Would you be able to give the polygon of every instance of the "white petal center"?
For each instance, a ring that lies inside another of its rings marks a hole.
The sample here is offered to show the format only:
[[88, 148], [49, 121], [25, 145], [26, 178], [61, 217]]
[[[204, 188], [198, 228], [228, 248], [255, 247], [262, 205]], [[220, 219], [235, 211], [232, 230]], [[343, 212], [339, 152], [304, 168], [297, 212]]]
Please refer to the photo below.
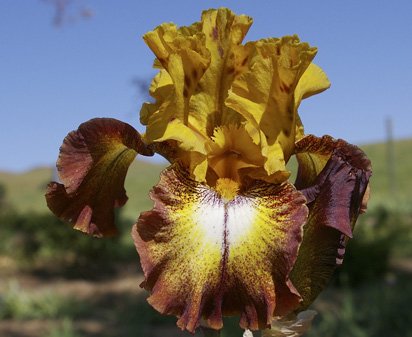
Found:
[[256, 209], [253, 200], [240, 196], [227, 203], [223, 202], [216, 193], [210, 190], [203, 190], [202, 193], [204, 197], [200, 199], [200, 202], [196, 203], [193, 213], [193, 220], [201, 229], [205, 236], [205, 240], [214, 245], [224, 248], [235, 246], [245, 241], [248, 233], [251, 229], [256, 215]]

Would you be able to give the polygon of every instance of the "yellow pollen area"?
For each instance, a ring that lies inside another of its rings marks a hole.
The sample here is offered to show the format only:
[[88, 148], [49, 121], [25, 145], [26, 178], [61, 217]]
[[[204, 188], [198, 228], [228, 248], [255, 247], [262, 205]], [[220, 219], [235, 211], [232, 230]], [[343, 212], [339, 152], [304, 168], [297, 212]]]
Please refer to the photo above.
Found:
[[216, 183], [215, 189], [217, 193], [221, 196], [224, 201], [228, 202], [234, 199], [238, 194], [239, 188], [239, 184], [235, 181], [231, 179], [227, 178], [219, 178]]

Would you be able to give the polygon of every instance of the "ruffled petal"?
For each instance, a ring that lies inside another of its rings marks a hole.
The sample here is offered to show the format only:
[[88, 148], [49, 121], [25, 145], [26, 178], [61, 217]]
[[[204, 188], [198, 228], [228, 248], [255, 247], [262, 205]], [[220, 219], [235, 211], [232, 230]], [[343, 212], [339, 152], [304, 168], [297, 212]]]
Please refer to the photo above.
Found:
[[[175, 141], [181, 151], [176, 151], [187, 158], [195, 158], [197, 162], [190, 162], [191, 174], [200, 182], [205, 181], [205, 163], [206, 157], [199, 159], [205, 152], [204, 145], [209, 142], [215, 127], [220, 125], [227, 120], [231, 123], [237, 123], [241, 120], [241, 116], [228, 109], [224, 104], [227, 92], [236, 74], [241, 69], [244, 55], [241, 43], [251, 23], [251, 19], [245, 15], [237, 16], [228, 9], [221, 8], [217, 10], [210, 10], [203, 12], [201, 21], [190, 26], [178, 28], [173, 24], [163, 24], [144, 36], [145, 41], [157, 57], [156, 67], [161, 68], [160, 72], [153, 80], [150, 92], [152, 96], [156, 98], [156, 102], [143, 104], [141, 111], [141, 122], [147, 126], [145, 140], [149, 143]], [[178, 157], [166, 157], [169, 161], [174, 162]], [[181, 152], [198, 152], [193, 156]], [[174, 153], [167, 150], [167, 154]]]
[[313, 95], [320, 93], [329, 88], [331, 84], [326, 74], [320, 67], [313, 63], [311, 63], [302, 75], [296, 87], [294, 95], [295, 107], [298, 108], [302, 100], [307, 98]]
[[316, 53], [316, 48], [312, 48], [306, 43], [301, 43], [297, 36], [289, 36], [279, 39], [275, 38], [248, 43], [246, 48], [251, 49], [248, 64], [248, 70], [234, 80], [226, 102], [227, 106], [241, 114], [259, 133], [254, 132], [255, 142], [261, 144], [263, 151], [270, 152], [267, 148], [279, 143], [283, 151], [280, 158], [284, 160], [279, 167], [271, 167], [269, 163], [266, 169], [272, 171], [281, 170], [285, 171], [285, 163], [293, 153], [295, 140], [296, 110], [294, 99], [294, 93], [300, 79], [310, 64]]
[[[298, 109], [302, 100], [307, 98], [313, 95], [320, 93], [329, 88], [331, 84], [327, 76], [323, 70], [318, 66], [312, 63], [311, 63], [301, 77], [295, 90], [294, 98], [295, 104], [295, 109]], [[296, 140], [303, 138], [304, 134], [304, 130], [303, 125], [299, 116], [297, 116], [296, 125]]]
[[336, 266], [342, 263], [347, 239], [352, 236], [352, 230], [358, 216], [366, 203], [365, 197], [369, 179], [371, 175], [371, 164], [367, 157], [359, 148], [341, 140], [335, 140], [327, 135], [321, 138], [313, 136], [307, 136], [296, 143], [296, 154], [299, 165], [296, 187], [304, 194], [308, 202], [309, 212], [308, 221], [304, 228], [304, 238], [300, 248], [298, 258], [291, 274], [291, 278], [303, 298], [301, 309], [307, 308], [327, 284]]
[[[179, 29], [173, 24], [169, 23], [160, 25], [154, 30], [144, 35], [144, 40], [155, 54], [161, 65], [168, 73], [173, 84], [173, 87], [169, 87], [171, 96], [163, 97], [156, 97], [160, 99], [171, 100], [174, 108], [173, 111], [167, 111], [173, 117], [183, 121], [186, 126], [188, 123], [188, 103], [200, 79], [208, 67], [210, 60], [210, 54], [205, 45], [205, 37], [200, 31], [193, 26], [189, 29], [183, 28]], [[153, 127], [150, 121], [148, 126]]]
[[216, 129], [235, 125], [247, 131], [254, 144], [260, 148], [259, 156], [264, 158], [257, 168], [238, 161], [235, 170], [242, 169], [244, 174], [252, 178], [278, 184], [286, 181], [289, 176], [286, 163], [294, 151], [295, 141], [303, 136], [303, 127], [296, 110], [301, 100], [327, 88], [330, 84], [326, 76], [319, 67], [311, 64], [317, 49], [300, 42], [297, 36], [265, 39], [243, 45], [242, 42], [252, 23], [252, 19], [244, 15], [236, 15], [227, 8], [205, 10], [200, 21], [188, 27], [177, 28], [174, 24], [163, 24], [143, 37], [158, 59], [154, 65], [161, 70], [153, 80], [150, 92], [157, 100], [153, 103], [145, 103], [141, 110], [141, 122], [147, 126], [145, 140], [149, 143], [166, 143], [165, 149], [172, 144], [179, 147], [179, 151], [166, 151], [167, 159], [171, 162], [178, 160], [185, 163], [193, 177], [200, 182], [207, 181], [207, 161], [211, 154], [207, 150], [213, 148], [212, 139]]
[[[174, 24], [163, 24], [143, 37], [156, 56], [160, 67], [163, 67], [153, 81], [150, 90], [151, 95], [156, 99], [156, 103], [145, 103], [141, 110], [141, 122], [147, 126], [145, 140], [149, 143], [155, 142], [159, 143], [171, 140], [177, 141], [178, 146], [185, 151], [195, 151], [199, 153], [204, 153], [204, 143], [208, 139], [198, 129], [189, 126], [189, 102], [199, 81], [208, 67], [210, 60], [210, 54], [205, 45], [205, 37], [195, 25], [178, 29]], [[177, 158], [166, 158], [171, 161]], [[204, 176], [198, 178], [204, 181]]]
[[169, 97], [173, 92], [173, 82], [170, 76], [166, 70], [161, 69], [158, 73], [153, 79], [150, 86], [149, 91], [150, 95], [156, 99], [156, 102], [152, 103], [143, 103], [140, 113], [140, 120], [141, 124], [146, 125], [149, 123], [150, 117], [160, 108], [160, 104], [169, 99]]
[[[208, 161], [209, 167], [216, 173], [217, 177], [224, 178], [229, 178], [233, 180], [240, 181], [239, 170], [242, 170], [246, 168], [260, 168], [264, 162], [264, 158], [261, 153], [260, 147], [253, 142], [250, 136], [243, 126], [227, 125], [215, 130], [212, 140], [214, 141], [207, 144]], [[214, 185], [213, 182], [208, 181], [209, 185]]]
[[106, 118], [96, 118], [84, 123], [79, 126], [78, 130], [70, 132], [66, 137], [61, 147], [57, 166], [60, 179], [62, 183], [52, 182], [48, 185], [46, 195], [47, 205], [56, 216], [71, 223], [74, 228], [95, 236], [109, 236], [117, 233], [114, 221], [114, 207], [119, 207], [125, 204], [127, 200], [124, 184], [125, 175], [129, 166], [138, 153], [149, 155], [153, 154], [142, 141], [137, 131], [129, 125], [114, 119]]
[[245, 15], [236, 15], [228, 9], [224, 8], [217, 9], [219, 10], [212, 9], [202, 12], [202, 30], [205, 36], [207, 49], [211, 52], [211, 61], [208, 69], [199, 83], [199, 87], [197, 91], [190, 102], [191, 116], [191, 122], [193, 126], [211, 136], [216, 126], [237, 122], [232, 118], [236, 117], [229, 110], [224, 103], [229, 89], [234, 79], [243, 69], [247, 60], [247, 55], [245, 50], [241, 44], [252, 23], [252, 19]]
[[133, 235], [145, 276], [142, 286], [152, 292], [148, 300], [158, 312], [179, 316], [178, 326], [193, 332], [202, 316], [213, 329], [222, 328], [222, 315], [240, 315], [240, 327], [254, 330], [269, 326], [273, 316], [287, 314], [299, 305], [300, 298], [288, 276], [295, 261], [304, 223], [307, 216], [306, 200], [290, 183], [276, 185], [255, 181], [241, 188], [237, 194], [227, 199], [214, 190], [189, 178], [189, 174], [175, 165], [164, 171], [158, 185], [153, 189], [151, 196], [155, 203], [153, 210], [142, 214], [133, 230]]

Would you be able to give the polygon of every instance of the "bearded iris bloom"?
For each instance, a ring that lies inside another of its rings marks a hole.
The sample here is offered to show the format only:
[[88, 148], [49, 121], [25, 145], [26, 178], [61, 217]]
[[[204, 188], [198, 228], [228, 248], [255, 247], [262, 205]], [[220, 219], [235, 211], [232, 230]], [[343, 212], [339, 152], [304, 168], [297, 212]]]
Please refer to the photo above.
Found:
[[[241, 44], [252, 22], [251, 18], [223, 9], [203, 11], [201, 21], [187, 27], [178, 27], [170, 23], [161, 25], [143, 37], [156, 57], [154, 65], [159, 71], [151, 83], [150, 93], [156, 101], [142, 105], [140, 122], [147, 127], [142, 136], [131, 125], [109, 118], [92, 119], [67, 135], [63, 143], [57, 165], [61, 182], [50, 182], [46, 195], [48, 206], [56, 215], [72, 224], [74, 228], [95, 236], [109, 236], [117, 233], [114, 221], [114, 208], [121, 206], [128, 200], [123, 186], [128, 167], [138, 154], [148, 156], [158, 153], [170, 161], [150, 195], [155, 204], [152, 210], [142, 213], [133, 228], [132, 233], [146, 279], [141, 286], [151, 292], [148, 301], [158, 312], [177, 316], [179, 328], [194, 332], [202, 319], [212, 329], [222, 329], [222, 316], [239, 315], [241, 328], [255, 330], [269, 328], [274, 317], [287, 317], [305, 310], [326, 285], [336, 266], [342, 263], [346, 244], [359, 214], [364, 211], [368, 197], [368, 181], [371, 174], [370, 162], [360, 148], [328, 136], [305, 135], [302, 123], [297, 111], [303, 99], [327, 89], [330, 84], [324, 72], [312, 62], [317, 50], [293, 36], [265, 39]], [[295, 183], [291, 184], [286, 164], [292, 156], [296, 157], [299, 166]]]

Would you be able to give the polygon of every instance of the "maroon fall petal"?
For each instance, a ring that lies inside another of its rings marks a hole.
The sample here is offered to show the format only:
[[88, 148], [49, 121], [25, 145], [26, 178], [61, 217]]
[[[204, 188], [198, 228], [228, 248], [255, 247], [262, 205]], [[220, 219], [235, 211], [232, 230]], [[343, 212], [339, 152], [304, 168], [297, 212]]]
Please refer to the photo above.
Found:
[[124, 181], [128, 168], [138, 153], [149, 155], [153, 154], [142, 141], [138, 132], [131, 126], [115, 119], [107, 118], [96, 118], [84, 123], [79, 126], [78, 130], [70, 132], [63, 141], [57, 165], [59, 176], [61, 183], [51, 182], [48, 186], [46, 194], [47, 205], [56, 216], [71, 223], [74, 228], [93, 236], [110, 236], [116, 234], [117, 230], [114, 221], [114, 207], [123, 206], [128, 199], [124, 188]]
[[297, 261], [292, 271], [291, 278], [303, 299], [301, 309], [307, 308], [326, 285], [337, 265], [342, 263], [344, 255], [346, 242], [352, 235], [352, 231], [358, 216], [366, 207], [368, 182], [371, 175], [371, 165], [369, 160], [359, 148], [342, 140], [334, 140], [330, 135], [320, 138], [310, 135], [296, 143], [296, 155], [299, 165], [296, 187], [307, 197], [309, 212], [309, 217], [304, 229], [304, 234]]
[[288, 315], [299, 305], [301, 299], [289, 278], [289, 274], [294, 264], [302, 237], [302, 227], [306, 220], [308, 212], [305, 198], [289, 183], [277, 185], [255, 180], [242, 188], [232, 200], [226, 200], [210, 187], [190, 179], [188, 172], [174, 164], [163, 172], [159, 183], [152, 191], [151, 196], [155, 203], [152, 211], [142, 213], [132, 232], [145, 276], [142, 286], [151, 292], [148, 302], [160, 313], [179, 316], [178, 326], [193, 333], [203, 317], [209, 326], [216, 330], [221, 329], [223, 324], [222, 316], [239, 315], [241, 328], [254, 330], [267, 328], [275, 315]]

